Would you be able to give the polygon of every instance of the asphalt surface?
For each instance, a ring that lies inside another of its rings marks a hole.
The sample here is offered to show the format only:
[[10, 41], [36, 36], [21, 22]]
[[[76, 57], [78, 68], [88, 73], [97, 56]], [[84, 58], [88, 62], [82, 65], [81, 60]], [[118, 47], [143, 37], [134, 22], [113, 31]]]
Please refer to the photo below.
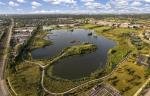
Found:
[[[1, 59], [0, 57], [0, 96], [9, 96], [9, 92], [7, 86], [4, 76], [5, 68], [6, 64], [5, 66], [7, 59], [6, 61], [7, 57], [7, 54], [5, 54]], [[7, 36], [8, 36], [7, 39], [6, 44], [6, 48], [4, 49], [6, 52], [7, 53], [9, 48], [11, 37], [12, 33], [12, 29], [14, 25], [14, 22], [12, 18], [11, 20], [12, 23], [11, 26], [9, 27], [9, 31], [7, 32], [9, 32]]]

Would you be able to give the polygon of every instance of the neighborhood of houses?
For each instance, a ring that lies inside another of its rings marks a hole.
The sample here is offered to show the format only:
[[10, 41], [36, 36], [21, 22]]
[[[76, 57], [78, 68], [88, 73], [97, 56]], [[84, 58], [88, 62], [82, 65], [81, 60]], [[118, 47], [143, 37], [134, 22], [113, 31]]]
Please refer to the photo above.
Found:
[[26, 40], [27, 42], [27, 38], [32, 35], [32, 30], [33, 32], [34, 27], [24, 27], [20, 28], [14, 28], [13, 36], [12, 37], [15, 43], [18, 44], [23, 44]]
[[107, 26], [116, 27], [129, 28], [141, 28], [146, 27], [146, 26], [139, 24], [133, 24], [125, 22], [123, 23], [112, 22], [100, 20], [91, 19], [90, 18], [89, 23], [98, 25], [103, 26]]
[[150, 56], [148, 55], [139, 55], [137, 58], [137, 64], [145, 65], [146, 66], [150, 66]]
[[145, 30], [147, 31], [143, 32], [143, 35], [145, 39], [150, 41], [150, 30]]
[[87, 92], [87, 96], [121, 96], [121, 93], [116, 89], [112, 86], [108, 84], [104, 83], [103, 83], [99, 85], [97, 85]]

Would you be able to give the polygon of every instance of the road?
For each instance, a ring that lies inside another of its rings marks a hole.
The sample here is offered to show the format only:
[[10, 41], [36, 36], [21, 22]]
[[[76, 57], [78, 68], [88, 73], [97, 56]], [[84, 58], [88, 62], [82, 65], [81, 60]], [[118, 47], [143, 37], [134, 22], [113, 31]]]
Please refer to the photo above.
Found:
[[[139, 90], [134, 94], [134, 96], [139, 96], [140, 93], [143, 89], [150, 82], [150, 78], [142, 85], [141, 88], [139, 88]], [[150, 96], [148, 95], [148, 96]], [[148, 93], [147, 93], [148, 94]]]
[[150, 44], [150, 41], [145, 39], [144, 38], [142, 34], [143, 33], [139, 34], [139, 36], [143, 42]]
[[7, 61], [7, 54], [9, 49], [11, 37], [12, 35], [12, 30], [14, 26], [14, 21], [15, 20], [11, 19], [11, 24], [8, 31], [7, 39], [5, 45], [5, 50], [4, 48], [5, 55], [3, 55], [2, 59], [1, 57], [0, 66], [0, 96], [9, 96], [9, 92], [7, 86], [4, 76], [5, 68], [6, 65], [5, 65]]

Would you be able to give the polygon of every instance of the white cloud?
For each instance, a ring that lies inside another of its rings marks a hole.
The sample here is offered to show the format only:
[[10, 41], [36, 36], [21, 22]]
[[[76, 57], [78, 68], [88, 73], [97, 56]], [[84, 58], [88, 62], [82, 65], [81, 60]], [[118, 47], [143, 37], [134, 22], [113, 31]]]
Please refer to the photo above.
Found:
[[55, 5], [64, 3], [67, 4], [76, 4], [77, 1], [73, 0], [44, 0], [42, 1], [49, 2], [52, 4], [57, 4]]
[[131, 6], [141, 6], [143, 4], [140, 2], [136, 1], [132, 3]]
[[96, 0], [80, 0], [85, 4], [83, 5], [87, 8], [85, 9], [90, 9], [95, 10], [100, 9], [104, 7], [104, 5], [100, 3], [95, 1]]
[[146, 2], [150, 3], [150, 0], [143, 0]]
[[108, 2], [110, 5], [116, 8], [123, 8], [129, 5], [129, 0], [110, 0], [110, 2]]
[[15, 2], [11, 1], [8, 2], [9, 6], [14, 7], [19, 6], [19, 4]]
[[92, 9], [97, 9], [102, 8], [102, 4], [95, 2], [87, 2], [84, 4], [87, 8]]
[[17, 2], [21, 3], [25, 3], [25, 0], [17, 0]]
[[32, 2], [31, 3], [33, 9], [34, 9], [38, 7], [42, 6], [42, 4], [38, 2], [34, 1]]
[[[46, 3], [55, 4], [52, 6], [47, 6], [39, 7], [42, 6], [43, 2], [41, 2], [41, 0], [10, 0], [8, 1], [9, 6], [19, 6], [19, 4], [30, 1], [31, 5], [34, 10], [30, 10], [36, 13], [70, 13], [68, 14], [73, 13], [71, 14], [78, 13], [87, 13], [91, 14], [102, 13], [135, 13], [150, 13], [150, 0], [107, 0], [107, 2], [105, 3], [101, 3], [102, 0], [42, 0], [43, 1]], [[6, 4], [0, 1], [0, 5], [4, 5]], [[31, 11], [29, 10], [22, 10], [27, 12], [30, 12]], [[21, 4], [19, 8], [20, 8], [25, 5]], [[39, 9], [39, 11], [37, 7], [43, 8], [44, 9]], [[21, 10], [16, 8], [15, 10], [21, 11]], [[62, 6], [54, 6], [56, 5], [62, 5]], [[47, 10], [48, 8], [53, 10]], [[60, 10], [55, 10], [55, 9], [59, 9]], [[62, 7], [63, 5], [63, 8]], [[64, 9], [66, 10], [63, 10]]]
[[[146, 12], [150, 13], [150, 0], [110, 0], [105, 3], [107, 4], [104, 4], [100, 2], [102, 0], [79, 0], [81, 1], [75, 0], [44, 0], [42, 1], [48, 2], [52, 4], [63, 4], [70, 5], [69, 7], [73, 5], [75, 2], [76, 6], [71, 9], [71, 8], [67, 10], [61, 10], [61, 9], [56, 11], [56, 10], [47, 11], [45, 10], [36, 11], [38, 14], [38, 12], [41, 13], [74, 13], [72, 14], [77, 13], [87, 13], [91, 14], [102, 13], [114, 13], [118, 14], [123, 13], [148, 13]], [[84, 4], [80, 6], [76, 5], [80, 2], [83, 2], [80, 4]], [[37, 8], [34, 6], [33, 6], [33, 7]]]
[[94, 2], [96, 0], [80, 0], [83, 2]]

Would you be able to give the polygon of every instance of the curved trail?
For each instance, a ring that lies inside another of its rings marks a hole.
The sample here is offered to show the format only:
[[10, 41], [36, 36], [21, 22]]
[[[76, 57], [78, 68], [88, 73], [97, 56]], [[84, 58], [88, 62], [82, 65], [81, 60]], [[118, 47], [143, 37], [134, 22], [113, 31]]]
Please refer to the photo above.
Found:
[[[127, 59], [131, 54], [131, 52], [129, 53], [128, 54], [124, 59], [120, 61], [118, 65], [117, 65], [115, 69], [114, 67], [114, 70], [109, 74], [105, 76], [98, 79], [95, 79], [84, 83], [80, 85], [70, 89], [64, 92], [58, 93], [56, 93], [52, 92], [45, 88], [44, 83], [45, 69], [48, 65], [49, 67], [49, 64], [48, 64], [44, 66], [38, 63], [25, 60], [25, 62], [32, 63], [33, 63], [40, 66], [42, 69], [42, 76], [41, 83], [42, 87], [44, 90], [46, 92], [52, 95], [62, 95], [67, 93], [78, 88], [87, 84], [101, 80], [107, 79], [110, 75], [112, 75], [113, 72], [117, 69], [119, 65], [123, 63], [123, 62], [127, 60]], [[55, 62], [55, 60], [50, 61], [53, 62]], [[57, 60], [60, 58], [55, 59]]]

